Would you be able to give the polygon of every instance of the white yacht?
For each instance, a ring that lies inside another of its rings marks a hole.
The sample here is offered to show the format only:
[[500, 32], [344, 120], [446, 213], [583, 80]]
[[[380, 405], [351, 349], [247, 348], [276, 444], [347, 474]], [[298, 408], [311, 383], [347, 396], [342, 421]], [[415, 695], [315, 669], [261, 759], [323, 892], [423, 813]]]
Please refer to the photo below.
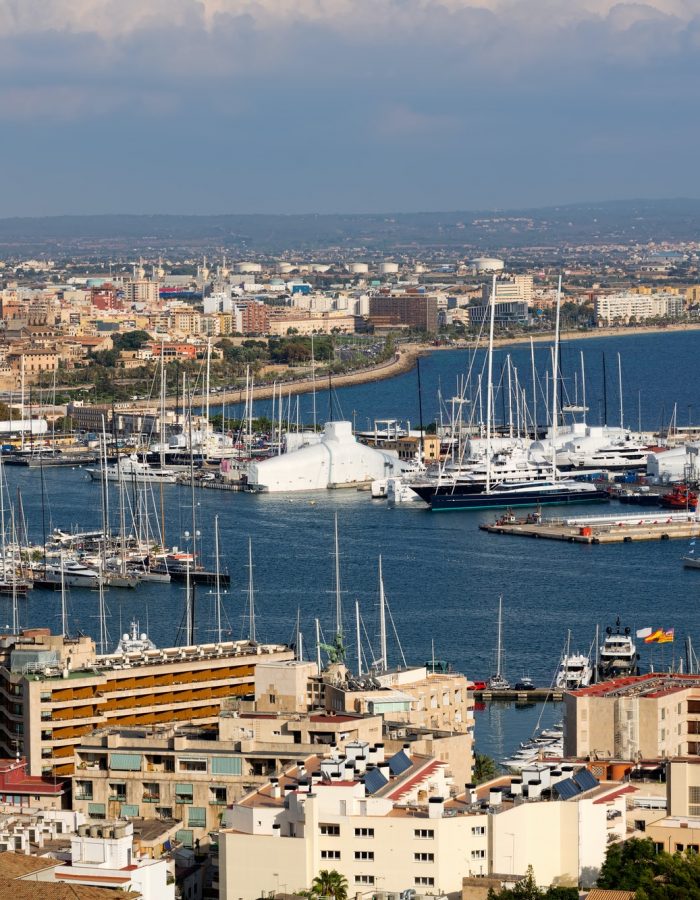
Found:
[[111, 465], [107, 465], [105, 469], [101, 467], [96, 469], [92, 468], [86, 469], [93, 481], [100, 481], [105, 477], [110, 481], [122, 481], [126, 483], [153, 483], [176, 484], [176, 476], [174, 472], [164, 469], [157, 469], [139, 460], [135, 454], [127, 457], [121, 457], [118, 462]]
[[139, 633], [139, 623], [132, 621], [130, 627], [130, 632], [123, 634], [114, 652], [118, 654], [141, 653], [147, 650], [153, 650], [157, 649], [155, 644], [150, 640], [145, 632]]
[[562, 657], [560, 665], [555, 678], [555, 687], [559, 690], [570, 691], [591, 685], [593, 677], [593, 669], [588, 655], [577, 653], [566, 654]]
[[639, 656], [629, 627], [621, 628], [619, 616], [615, 628], [607, 627], [606, 636], [599, 650], [599, 656], [596, 677], [597, 682], [617, 677], [631, 676], [639, 674], [638, 662]]
[[98, 571], [85, 565], [77, 560], [66, 559], [62, 561], [48, 562], [39, 574], [40, 580], [50, 584], [61, 585], [62, 583], [69, 587], [98, 588], [101, 577]]

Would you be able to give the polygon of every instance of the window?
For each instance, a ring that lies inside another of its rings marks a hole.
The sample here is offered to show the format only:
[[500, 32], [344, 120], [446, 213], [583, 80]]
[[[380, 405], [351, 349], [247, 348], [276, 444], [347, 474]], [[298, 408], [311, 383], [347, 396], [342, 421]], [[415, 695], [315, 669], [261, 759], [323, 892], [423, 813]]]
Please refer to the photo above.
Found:
[[178, 771], [183, 772], [196, 772], [207, 773], [207, 763], [206, 759], [178, 759]]
[[160, 801], [160, 785], [157, 783], [144, 783], [143, 788], [143, 801], [147, 803], [155, 803]]
[[355, 875], [355, 884], [374, 885], [375, 883], [375, 876], [371, 875]]
[[476, 827], [472, 827], [471, 831], [472, 835], [484, 835], [486, 831], [485, 826], [474, 826]]
[[332, 824], [320, 824], [319, 828], [321, 835], [332, 836], [340, 836], [340, 826]]
[[661, 708], [661, 716], [660, 716], [662, 721], [665, 720], [666, 716], [666, 712], [665, 708]]
[[161, 819], [169, 819], [173, 818], [173, 812], [172, 807], [156, 807], [156, 816]]
[[434, 829], [414, 829], [414, 838], [423, 839], [434, 839]]
[[434, 862], [435, 857], [434, 853], [422, 852], [418, 853], [414, 853], [414, 862]]
[[109, 784], [109, 800], [126, 801], [126, 782], [114, 782]]
[[209, 803], [212, 805], [218, 805], [225, 806], [227, 803], [227, 791], [225, 786], [214, 786], [209, 788]]
[[82, 781], [80, 780], [76, 782], [75, 800], [92, 800], [93, 796], [93, 781]]
[[187, 821], [188, 827], [199, 827], [201, 828], [206, 827], [206, 809], [203, 807], [195, 807], [193, 806], [188, 809], [188, 819]]
[[341, 858], [341, 854], [339, 850], [321, 850], [321, 859], [329, 859], [338, 860]]
[[175, 799], [176, 803], [188, 804], [192, 804], [193, 800], [193, 788], [192, 784], [176, 784], [176, 795]]
[[354, 833], [355, 837], [364, 838], [374, 838], [374, 828], [355, 828]]
[[472, 851], [471, 852], [471, 858], [474, 859], [484, 859], [485, 857], [485, 850], [474, 850]]
[[414, 884], [417, 886], [434, 886], [435, 882], [434, 877], [424, 876], [419, 876], [414, 878]]
[[88, 816], [92, 818], [101, 819], [106, 819], [106, 809], [105, 804], [97, 803], [90, 803], [88, 806]]
[[354, 856], [355, 860], [361, 860], [374, 861], [374, 851], [355, 851]]

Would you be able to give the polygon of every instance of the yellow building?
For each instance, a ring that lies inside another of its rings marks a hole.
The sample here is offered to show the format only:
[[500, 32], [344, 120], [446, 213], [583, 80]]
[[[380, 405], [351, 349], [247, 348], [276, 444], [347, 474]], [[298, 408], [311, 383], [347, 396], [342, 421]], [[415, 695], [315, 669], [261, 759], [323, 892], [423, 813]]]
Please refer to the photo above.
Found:
[[0, 753], [13, 757], [19, 739], [19, 751], [27, 757], [29, 775], [70, 775], [74, 771], [76, 747], [87, 734], [104, 727], [145, 726], [175, 722], [216, 722], [224, 699], [252, 693], [256, 666], [260, 659], [291, 659], [293, 652], [280, 645], [255, 645], [246, 641], [149, 650], [125, 654], [96, 655], [93, 639], [83, 636], [72, 640], [53, 635], [46, 629], [34, 629], [0, 639]]

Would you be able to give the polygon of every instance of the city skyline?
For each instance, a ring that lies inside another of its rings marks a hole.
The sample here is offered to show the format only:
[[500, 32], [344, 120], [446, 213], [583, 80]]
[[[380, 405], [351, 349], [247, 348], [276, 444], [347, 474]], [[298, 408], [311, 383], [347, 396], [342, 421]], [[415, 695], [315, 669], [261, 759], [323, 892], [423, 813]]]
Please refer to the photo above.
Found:
[[37, 3], [0, 1], [0, 30], [4, 71], [0, 108], [6, 124], [3, 157], [7, 177], [2, 214], [8, 216], [108, 213], [337, 213], [509, 208], [645, 197], [696, 196], [694, 147], [698, 138], [696, 83], [700, 4], [669, 0], [638, 4], [593, 0], [552, 7], [544, 3], [471, 2], [291, 3], [216, 0], [136, 3], [131, 0]]

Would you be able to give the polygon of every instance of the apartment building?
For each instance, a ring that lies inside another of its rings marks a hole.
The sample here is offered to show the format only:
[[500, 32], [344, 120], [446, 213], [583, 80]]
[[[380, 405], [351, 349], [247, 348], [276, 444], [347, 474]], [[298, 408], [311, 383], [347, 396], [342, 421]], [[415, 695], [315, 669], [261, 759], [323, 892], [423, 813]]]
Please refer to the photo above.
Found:
[[436, 332], [438, 327], [438, 305], [436, 296], [421, 294], [406, 294], [393, 295], [377, 294], [369, 297], [369, 319], [375, 328], [385, 328], [394, 326], [419, 329], [431, 333]]
[[233, 330], [245, 335], [267, 335], [270, 331], [270, 309], [264, 302], [255, 300], [249, 300], [242, 302], [236, 301], [232, 314]]
[[268, 892], [290, 892], [309, 886], [320, 869], [334, 868], [347, 878], [350, 892], [392, 894], [412, 890], [418, 895], [461, 896], [462, 878], [501, 872], [523, 874], [532, 863], [538, 883], [570, 885], [595, 880], [609, 842], [624, 837], [624, 800], [619, 783], [600, 784], [584, 767], [554, 770], [535, 766], [517, 778], [502, 778], [478, 788], [454, 786], [439, 759], [411, 753], [407, 747], [386, 758], [382, 748], [359, 743], [345, 746], [345, 755], [313, 756], [225, 810], [219, 835], [221, 900], [251, 900]]
[[565, 694], [564, 752], [567, 757], [614, 758], [624, 760], [649, 759], [700, 755], [700, 677], [652, 673], [647, 675], [615, 679]]
[[256, 664], [263, 659], [290, 659], [294, 654], [284, 646], [253, 644], [245, 641], [110, 654], [97, 656], [93, 640], [86, 636], [73, 639], [52, 635], [48, 629], [33, 629], [0, 638], [0, 750], [9, 756], [18, 748], [27, 758], [29, 775], [71, 776], [75, 766], [75, 749], [86, 735], [104, 727], [147, 726], [175, 722], [215, 723], [224, 699], [253, 693]]
[[381, 740], [383, 723], [379, 717], [337, 717], [322, 713], [311, 716], [223, 712], [215, 726], [206, 728], [189, 725], [156, 726], [148, 729], [110, 729], [87, 735], [75, 749], [75, 773], [73, 777], [73, 808], [93, 818], [180, 819], [184, 825], [178, 840], [189, 846], [219, 827], [222, 810], [297, 762], [301, 762], [320, 745], [342, 745], [357, 739]]
[[594, 305], [596, 324], [602, 326], [613, 323], [628, 323], [633, 320], [642, 321], [652, 318], [676, 318], [682, 315], [685, 309], [685, 298], [674, 294], [652, 294], [646, 295], [630, 293], [596, 297]]
[[160, 298], [159, 290], [160, 286], [159, 281], [142, 278], [130, 281], [126, 281], [123, 285], [122, 289], [123, 295], [123, 302], [126, 304], [144, 304], [148, 306], [158, 305]]
[[355, 333], [355, 317], [342, 312], [313, 313], [300, 311], [274, 311], [270, 317], [269, 332], [270, 336], [285, 336], [289, 334], [309, 335], [314, 334]]
[[[501, 275], [496, 281], [495, 300], [497, 304], [503, 302], [523, 302], [529, 306], [532, 302], [533, 296], [533, 276], [525, 274], [517, 275]], [[487, 282], [482, 289], [482, 300], [485, 305], [489, 303], [493, 287], [492, 282]]]

